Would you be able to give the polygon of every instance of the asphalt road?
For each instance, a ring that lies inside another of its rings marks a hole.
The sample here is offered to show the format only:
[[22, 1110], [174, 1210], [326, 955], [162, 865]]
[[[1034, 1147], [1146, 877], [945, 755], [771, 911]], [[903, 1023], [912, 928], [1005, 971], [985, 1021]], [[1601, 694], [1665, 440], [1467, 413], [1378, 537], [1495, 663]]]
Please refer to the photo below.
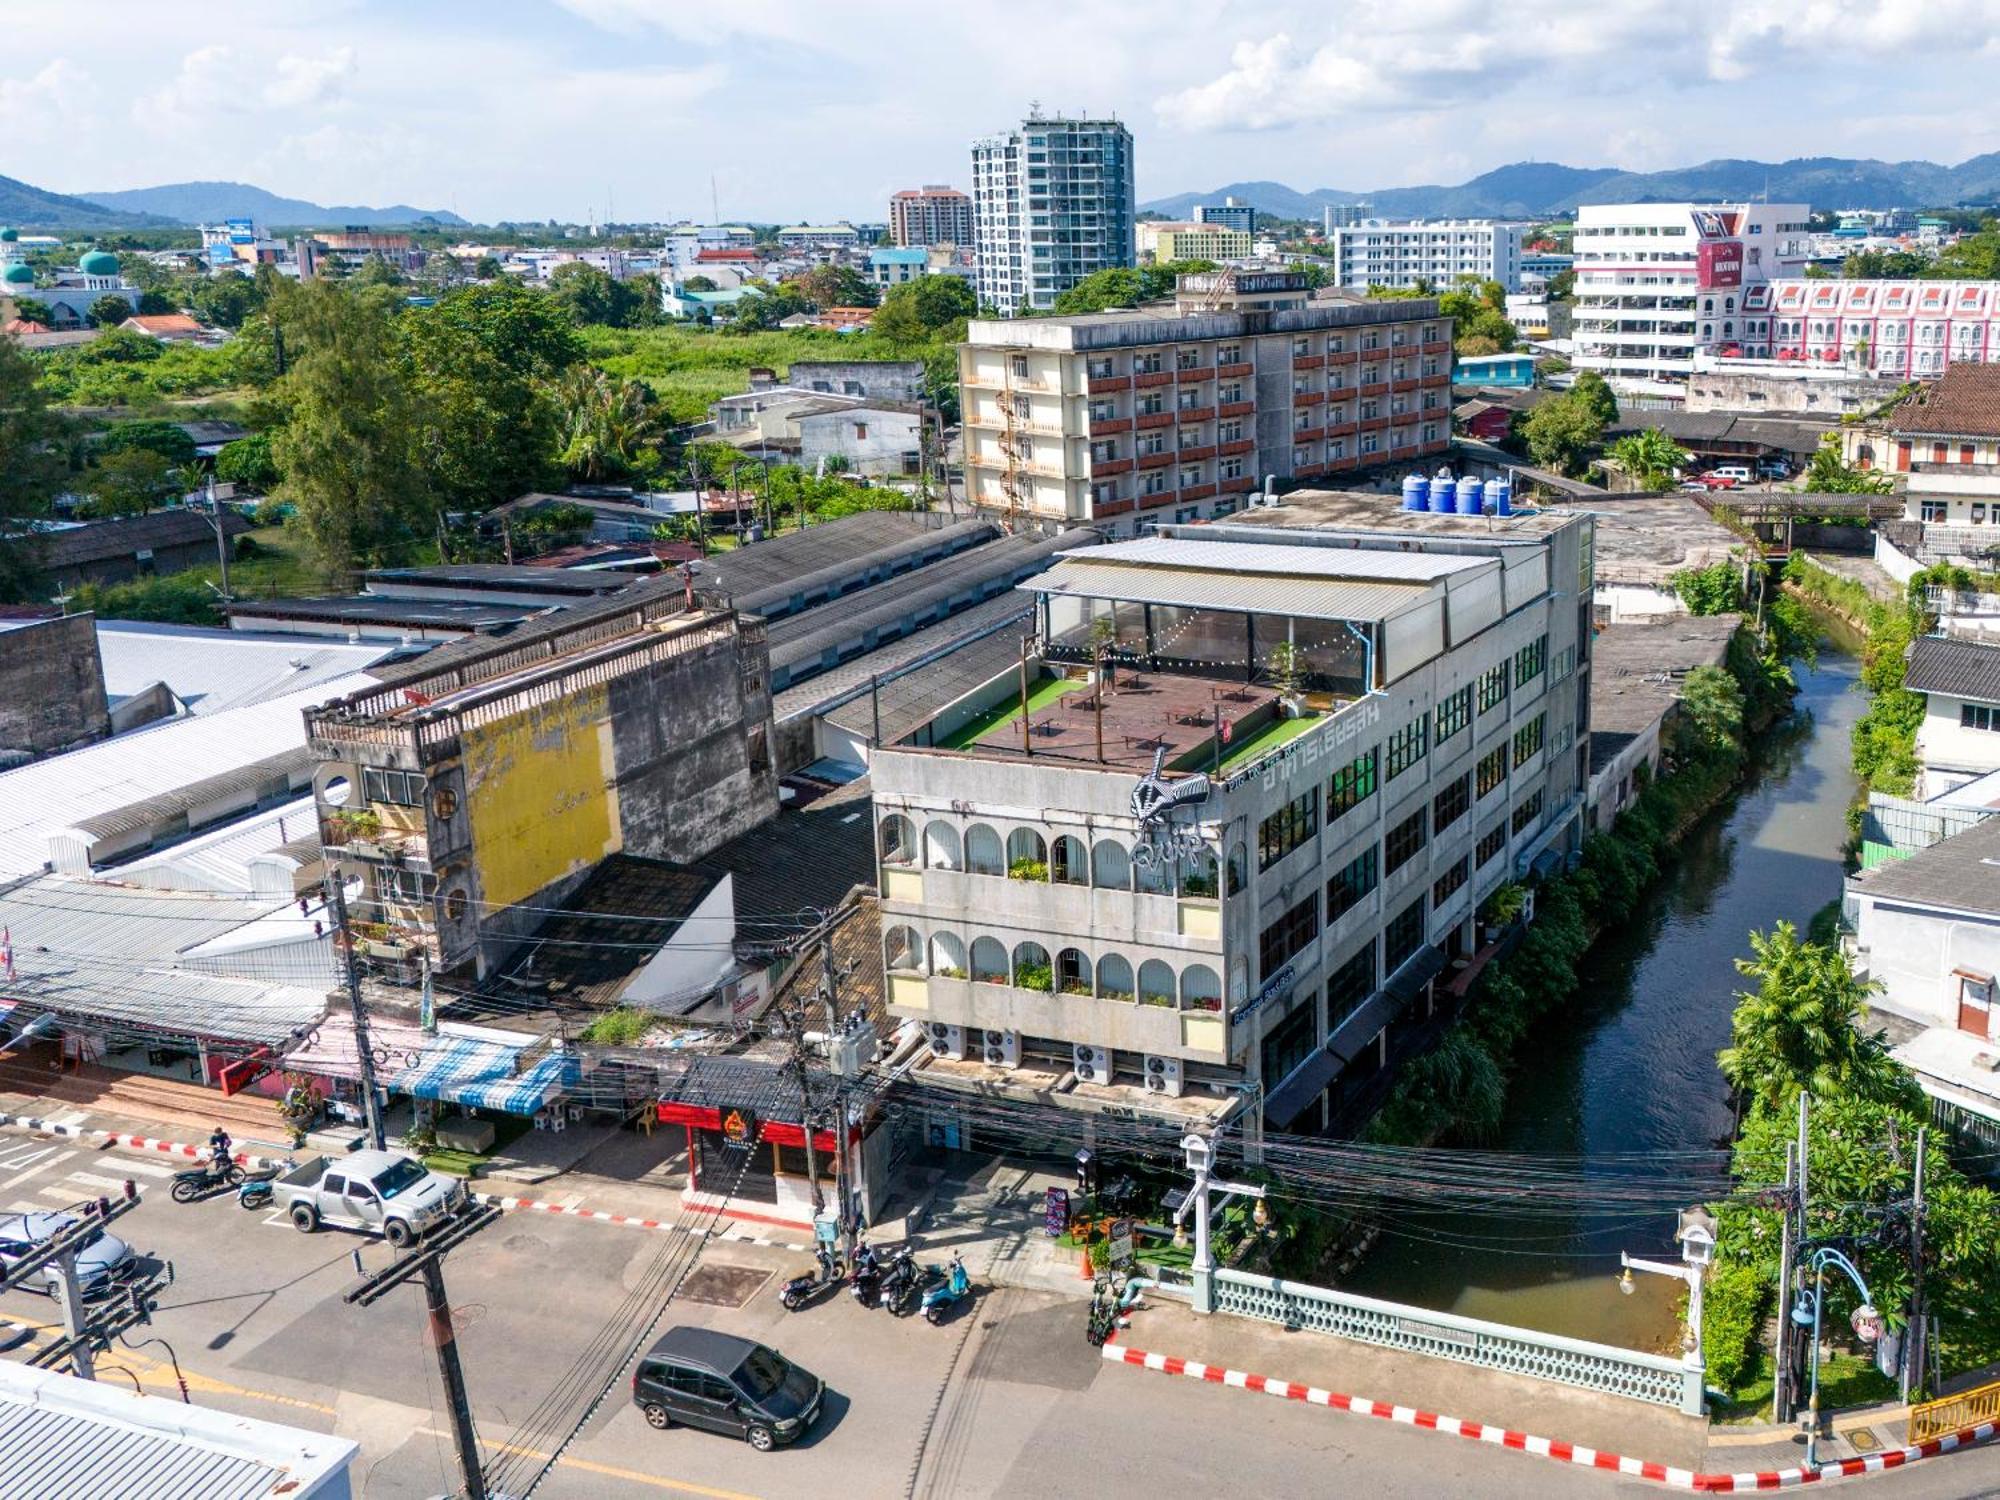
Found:
[[[1082, 1339], [1083, 1304], [1052, 1293], [990, 1288], [943, 1328], [860, 1308], [845, 1292], [794, 1316], [778, 1306], [775, 1286], [801, 1258], [785, 1251], [723, 1240], [709, 1245], [665, 1321], [713, 1325], [769, 1342], [827, 1380], [832, 1392], [820, 1424], [795, 1447], [765, 1455], [715, 1435], [647, 1428], [622, 1381], [535, 1493], [586, 1500], [688, 1495], [717, 1500], [896, 1500], [900, 1497], [1150, 1497], [1167, 1493], [1549, 1496], [1659, 1495], [1660, 1489], [1440, 1435], [1107, 1363]], [[245, 1212], [229, 1197], [184, 1207], [167, 1201], [167, 1160], [0, 1133], [0, 1206], [58, 1207], [138, 1177], [148, 1200], [117, 1227], [138, 1249], [173, 1260], [177, 1275], [148, 1334], [166, 1340], [199, 1403], [352, 1438], [363, 1446], [353, 1477], [359, 1500], [402, 1500], [454, 1492], [457, 1473], [417, 1288], [399, 1290], [369, 1310], [344, 1305], [356, 1248], [371, 1268], [387, 1262], [386, 1246], [335, 1230], [304, 1237], [272, 1214]], [[490, 1465], [517, 1446], [516, 1487], [552, 1452], [547, 1436], [523, 1426], [626, 1295], [682, 1237], [550, 1215], [513, 1213], [450, 1256], [446, 1272], [479, 1431]], [[1900, 1498], [2000, 1493], [2000, 1451], [1984, 1451], [1857, 1483]], [[150, 1344], [105, 1355], [99, 1375], [172, 1397], [177, 1389], [167, 1346]], [[45, 1325], [57, 1316], [47, 1299], [18, 1292], [0, 1299], [0, 1318]], [[562, 1404], [564, 1427], [582, 1414], [579, 1398]]]

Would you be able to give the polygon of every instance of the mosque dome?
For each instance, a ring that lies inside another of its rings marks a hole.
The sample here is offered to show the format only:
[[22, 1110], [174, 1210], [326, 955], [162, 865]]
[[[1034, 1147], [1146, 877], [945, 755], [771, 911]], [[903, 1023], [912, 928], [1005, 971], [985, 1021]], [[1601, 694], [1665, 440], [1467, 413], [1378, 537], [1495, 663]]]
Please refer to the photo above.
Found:
[[4, 273], [0, 273], [0, 281], [10, 287], [32, 287], [34, 280], [34, 273], [26, 263], [17, 262], [6, 267]]
[[102, 250], [92, 250], [81, 257], [78, 266], [79, 271], [88, 276], [116, 276], [119, 272], [119, 263], [116, 257], [110, 253]]

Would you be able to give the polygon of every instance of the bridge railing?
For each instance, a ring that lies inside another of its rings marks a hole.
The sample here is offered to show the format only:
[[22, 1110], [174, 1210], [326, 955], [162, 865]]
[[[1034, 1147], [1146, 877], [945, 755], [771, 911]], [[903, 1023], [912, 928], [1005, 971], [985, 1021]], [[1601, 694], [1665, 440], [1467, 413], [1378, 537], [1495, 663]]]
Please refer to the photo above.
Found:
[[1910, 1408], [1906, 1441], [1914, 1444], [2000, 1418], [2000, 1382], [1995, 1382], [1923, 1403], [1913, 1403]]
[[1227, 1269], [1213, 1272], [1214, 1310], [1292, 1327], [1308, 1329], [1385, 1347], [1625, 1397], [1699, 1416], [1702, 1412], [1703, 1371], [1678, 1358], [1594, 1343]]

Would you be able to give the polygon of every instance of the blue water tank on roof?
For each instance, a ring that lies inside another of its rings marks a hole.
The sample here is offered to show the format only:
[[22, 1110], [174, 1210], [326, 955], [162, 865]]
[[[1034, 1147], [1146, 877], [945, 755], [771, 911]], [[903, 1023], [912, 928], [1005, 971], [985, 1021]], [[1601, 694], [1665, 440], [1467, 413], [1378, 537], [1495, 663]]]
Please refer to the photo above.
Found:
[[1427, 507], [1430, 485], [1429, 480], [1423, 476], [1413, 474], [1405, 478], [1402, 485], [1402, 508], [1407, 511], [1422, 511]]
[[1476, 476], [1467, 475], [1459, 479], [1456, 487], [1457, 513], [1461, 515], [1479, 515], [1483, 496], [1483, 484]]

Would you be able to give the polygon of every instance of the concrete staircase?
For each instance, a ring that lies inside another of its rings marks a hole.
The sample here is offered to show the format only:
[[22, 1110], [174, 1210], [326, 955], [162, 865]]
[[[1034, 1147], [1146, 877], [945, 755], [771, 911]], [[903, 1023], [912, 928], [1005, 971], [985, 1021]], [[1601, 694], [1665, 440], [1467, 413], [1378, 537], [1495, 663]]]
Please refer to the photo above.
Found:
[[54, 1069], [55, 1048], [44, 1045], [0, 1061], [0, 1093], [42, 1100], [51, 1114], [60, 1106], [96, 1111], [145, 1124], [154, 1136], [201, 1145], [215, 1125], [220, 1124], [240, 1143], [284, 1144], [291, 1138], [276, 1101], [247, 1093], [225, 1098], [217, 1089], [142, 1073], [129, 1073], [86, 1062], [80, 1069]]

